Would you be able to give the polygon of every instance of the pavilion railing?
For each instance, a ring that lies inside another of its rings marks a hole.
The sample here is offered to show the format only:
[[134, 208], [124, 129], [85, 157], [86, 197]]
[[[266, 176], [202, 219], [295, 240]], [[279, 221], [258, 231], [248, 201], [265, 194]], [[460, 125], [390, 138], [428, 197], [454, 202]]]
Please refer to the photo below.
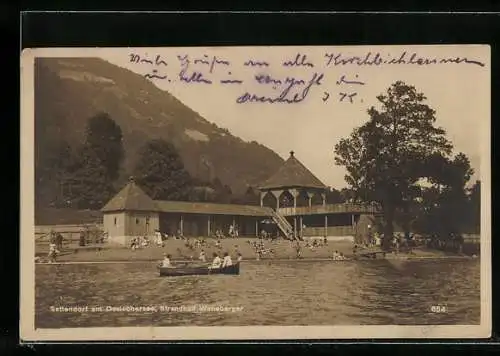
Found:
[[283, 216], [306, 215], [322, 214], [339, 213], [360, 213], [375, 214], [381, 211], [374, 205], [365, 204], [347, 203], [342, 204], [334, 204], [320, 205], [308, 207], [300, 207], [292, 208], [294, 207], [278, 208], [277, 213]]
[[294, 232], [293, 228], [290, 224], [283, 216], [278, 213], [274, 211], [272, 213], [272, 217], [275, 222], [283, 233], [284, 233], [287, 238], [291, 238], [294, 236]]

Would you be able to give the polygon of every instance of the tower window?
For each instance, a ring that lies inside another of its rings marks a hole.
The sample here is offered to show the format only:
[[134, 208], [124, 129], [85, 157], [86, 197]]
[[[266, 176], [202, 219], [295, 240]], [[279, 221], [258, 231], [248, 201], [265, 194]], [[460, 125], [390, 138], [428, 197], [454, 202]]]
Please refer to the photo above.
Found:
[[117, 223], [117, 219], [115, 216], [114, 220], [114, 224], [116, 227]]
[[139, 224], [139, 220], [140, 219], [136, 218], [136, 224]]

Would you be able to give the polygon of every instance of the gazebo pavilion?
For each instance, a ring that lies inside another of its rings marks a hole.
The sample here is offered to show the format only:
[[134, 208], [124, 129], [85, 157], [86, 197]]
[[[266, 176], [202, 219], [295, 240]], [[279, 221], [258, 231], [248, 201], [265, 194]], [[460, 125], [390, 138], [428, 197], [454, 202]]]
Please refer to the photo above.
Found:
[[296, 158], [292, 150], [289, 157], [276, 173], [258, 187], [260, 194], [260, 205], [264, 207], [266, 199], [270, 195], [274, 197], [275, 201], [275, 205], [270, 207], [275, 208], [277, 212], [280, 208], [289, 207], [307, 206], [312, 207], [314, 197], [321, 197], [321, 205], [326, 206], [326, 192], [328, 188]]

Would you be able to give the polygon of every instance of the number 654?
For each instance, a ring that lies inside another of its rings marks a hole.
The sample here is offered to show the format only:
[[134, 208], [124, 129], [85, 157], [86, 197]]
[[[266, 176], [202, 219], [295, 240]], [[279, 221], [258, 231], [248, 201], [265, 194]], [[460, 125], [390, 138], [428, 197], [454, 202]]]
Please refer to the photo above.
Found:
[[434, 305], [430, 307], [431, 311], [431, 312], [436, 313], [445, 313], [447, 311], [446, 306], [436, 305]]

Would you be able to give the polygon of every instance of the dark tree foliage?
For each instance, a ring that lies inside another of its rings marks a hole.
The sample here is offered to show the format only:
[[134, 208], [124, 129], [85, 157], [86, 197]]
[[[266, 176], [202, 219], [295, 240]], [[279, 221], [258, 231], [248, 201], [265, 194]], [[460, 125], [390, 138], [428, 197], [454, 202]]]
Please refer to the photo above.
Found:
[[73, 150], [69, 144], [59, 137], [55, 137], [52, 143], [47, 139], [41, 148], [36, 167], [37, 185], [37, 194], [38, 206], [62, 208], [93, 209], [99, 209], [114, 195], [113, 183], [117, 178], [123, 158], [123, 148], [120, 128], [108, 115], [103, 113], [90, 118], [87, 123], [86, 135], [82, 145]]
[[189, 195], [188, 200], [194, 202], [214, 202], [215, 200], [215, 190], [209, 186], [207, 185], [197, 185], [193, 187], [192, 187], [189, 193]]
[[106, 166], [93, 150], [91, 146], [84, 145], [79, 151], [79, 160], [68, 175], [65, 182], [68, 190], [68, 205], [75, 208], [82, 209], [101, 209], [112, 197], [116, 192], [113, 187], [113, 183], [109, 177]]
[[37, 152], [35, 163], [35, 205], [41, 207], [55, 207], [59, 208], [68, 206], [70, 197], [69, 192], [65, 184], [71, 172], [74, 168], [76, 155], [73, 152], [69, 144], [59, 137], [51, 141], [47, 140], [42, 147]]
[[216, 177], [213, 181], [211, 185], [215, 192], [215, 197], [214, 201], [218, 203], [231, 203], [233, 199], [232, 191], [230, 187], [228, 185], [224, 185], [218, 177]]
[[173, 145], [161, 139], [156, 139], [150, 141], [142, 147], [139, 153], [139, 158], [134, 170], [134, 175], [138, 182], [148, 195], [154, 199], [163, 200], [188, 200], [192, 187], [192, 180], [189, 174], [185, 169], [181, 158]]
[[87, 126], [85, 142], [84, 145], [93, 152], [96, 157], [101, 163], [105, 169], [106, 174], [108, 179], [113, 182], [118, 178], [120, 167], [124, 158], [124, 151], [122, 139], [122, 132], [120, 126], [116, 124], [114, 120], [106, 113], [101, 113], [91, 118], [90, 118]]
[[469, 217], [469, 232], [474, 233], [480, 233], [481, 219], [481, 181], [476, 181], [474, 185], [468, 190], [468, 201], [470, 214]]
[[249, 186], [245, 192], [243, 196], [242, 203], [248, 205], [259, 205], [260, 203], [260, 197], [259, 192], [254, 189], [253, 187]]
[[86, 134], [83, 145], [76, 150], [76, 154], [70, 167], [66, 171], [62, 184], [66, 189], [66, 202], [68, 206], [81, 209], [100, 209], [116, 193], [113, 184], [118, 177], [124, 154], [121, 129], [107, 113], [101, 113], [90, 118], [87, 123]]
[[341, 193], [341, 192], [334, 188], [332, 188], [326, 192], [326, 200], [327, 204], [337, 204], [345, 202], [344, 198]]
[[469, 194], [466, 185], [473, 173], [469, 160], [463, 153], [459, 153], [453, 159], [449, 159], [434, 157], [430, 158], [430, 168], [434, 171], [434, 175], [428, 179], [433, 184], [429, 187], [422, 187], [420, 190], [420, 196], [414, 212], [415, 218], [412, 226], [415, 231], [421, 233], [447, 239], [453, 236], [458, 236], [462, 233], [474, 230], [474, 223], [470, 220], [474, 213], [474, 209], [470, 201]]
[[[432, 175], [423, 162], [435, 155], [446, 157], [451, 153], [452, 145], [446, 138], [444, 129], [435, 126], [435, 111], [425, 103], [426, 98], [413, 87], [400, 81], [391, 86], [386, 93], [377, 97], [382, 108], [371, 107], [368, 111], [370, 121], [355, 129], [349, 138], [343, 139], [335, 146], [336, 164], [344, 166], [347, 170], [346, 181], [357, 196], [368, 202], [375, 201], [382, 207], [384, 220], [384, 234], [383, 247], [387, 248], [392, 239], [394, 230], [393, 225], [398, 209], [407, 217], [411, 206], [411, 202], [419, 192], [417, 184], [420, 178]], [[409, 230], [408, 219], [405, 219], [405, 230]]]

